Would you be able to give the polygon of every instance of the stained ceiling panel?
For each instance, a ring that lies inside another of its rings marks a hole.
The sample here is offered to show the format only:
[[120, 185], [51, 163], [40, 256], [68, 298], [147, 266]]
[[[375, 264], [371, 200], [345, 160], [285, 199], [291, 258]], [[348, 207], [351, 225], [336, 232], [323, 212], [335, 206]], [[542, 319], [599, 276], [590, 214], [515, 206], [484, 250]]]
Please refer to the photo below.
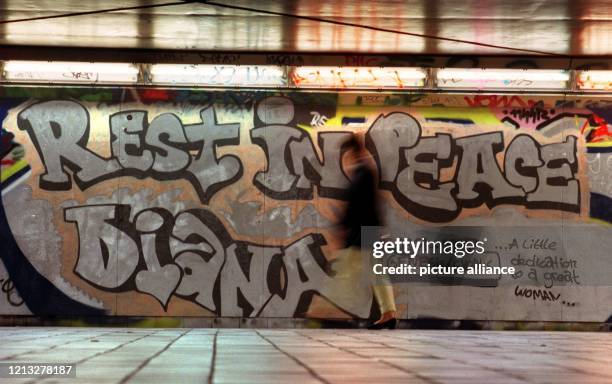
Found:
[[394, 1], [390, 0], [349, 1], [279, 0], [192, 2], [150, 0], [96, 1], [50, 0], [39, 1], [3, 0], [0, 4], [0, 45], [105, 48], [133, 48], [177, 50], [265, 52], [345, 52], [367, 54], [481, 55], [540, 54], [581, 56], [590, 55], [612, 55], [612, 1], [530, 0], [437, 1], [431, 0]]

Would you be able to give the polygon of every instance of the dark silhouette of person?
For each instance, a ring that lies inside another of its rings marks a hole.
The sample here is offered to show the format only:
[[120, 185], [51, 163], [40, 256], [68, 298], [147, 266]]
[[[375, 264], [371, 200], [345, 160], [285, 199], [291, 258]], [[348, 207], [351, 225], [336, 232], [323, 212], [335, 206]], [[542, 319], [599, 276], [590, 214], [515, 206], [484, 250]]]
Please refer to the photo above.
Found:
[[[344, 155], [347, 161], [351, 183], [348, 189], [348, 203], [343, 217], [340, 222], [344, 237], [344, 246], [348, 251], [343, 254], [348, 260], [344, 263], [351, 266], [351, 270], [359, 270], [361, 266], [368, 263], [362, 263], [363, 258], [372, 259], [367, 249], [363, 249], [362, 242], [362, 226], [379, 227], [383, 225], [380, 212], [377, 189], [376, 167], [373, 158], [365, 148], [365, 137], [359, 134], [355, 134], [345, 145], [347, 149]], [[369, 329], [395, 328], [397, 323], [396, 316], [396, 309], [393, 288], [389, 281], [369, 272], [371, 287], [380, 310], [381, 316], [377, 321], [369, 325]], [[368, 232], [374, 232], [372, 227]]]

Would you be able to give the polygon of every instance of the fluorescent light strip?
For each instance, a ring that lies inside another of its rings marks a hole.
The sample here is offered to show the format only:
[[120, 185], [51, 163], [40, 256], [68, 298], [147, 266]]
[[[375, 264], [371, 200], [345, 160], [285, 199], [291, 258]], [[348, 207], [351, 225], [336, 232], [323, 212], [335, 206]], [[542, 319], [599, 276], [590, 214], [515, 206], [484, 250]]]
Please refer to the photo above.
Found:
[[569, 72], [562, 70], [542, 70], [500, 69], [441, 69], [437, 71], [436, 79], [436, 83], [439, 88], [456, 89], [493, 89], [497, 90], [512, 89], [567, 89], [570, 78]]
[[417, 87], [424, 87], [427, 75], [424, 69], [419, 68], [401, 67], [328, 67], [330, 66], [310, 67], [305, 66], [303, 67], [294, 67], [290, 74], [292, 85], [298, 88], [332, 88], [341, 89], [356, 88], [375, 89], [384, 88], [397, 89]]
[[[401, 89], [422, 88], [427, 84], [428, 72], [424, 68], [401, 67], [276, 66], [272, 65], [219, 65], [155, 64], [147, 66], [146, 79], [141, 74], [139, 65], [126, 63], [107, 63], [32, 61], [0, 61], [2, 73], [0, 80], [8, 83], [59, 84], [67, 83], [86, 84], [137, 84], [229, 87], [244, 87], [314, 89], [326, 88], [341, 89]], [[475, 90], [570, 90], [570, 71], [563, 70], [511, 69], [469, 69], [449, 68], [434, 70], [436, 87], [440, 89]], [[576, 71], [576, 90], [612, 91], [612, 71], [595, 70], [591, 71]]]
[[592, 71], [581, 71], [577, 78], [577, 85], [578, 89], [585, 90], [605, 90], [607, 91], [612, 90], [612, 71], [600, 70], [594, 70]]
[[186, 65], [164, 64], [155, 64], [151, 66], [149, 73], [149, 79], [152, 84], [169, 85], [212, 86], [226, 86], [237, 87], [241, 86], [250, 87], [283, 87], [287, 86], [287, 79], [285, 67], [266, 65], [259, 66], [255, 65]]
[[54, 83], [100, 83], [111, 84], [134, 83], [138, 82], [139, 70], [135, 65], [127, 63], [98, 63], [76, 62], [56, 62], [34, 61], [5, 61], [3, 69], [3, 78], [10, 82], [34, 82], [39, 83], [43, 82]]

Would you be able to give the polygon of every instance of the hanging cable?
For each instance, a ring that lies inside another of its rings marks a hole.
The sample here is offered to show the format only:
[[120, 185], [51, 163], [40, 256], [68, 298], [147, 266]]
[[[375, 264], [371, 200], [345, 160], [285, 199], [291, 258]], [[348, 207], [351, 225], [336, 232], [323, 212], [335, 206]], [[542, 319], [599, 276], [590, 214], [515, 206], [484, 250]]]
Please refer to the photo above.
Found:
[[121, 7], [97, 10], [76, 12], [62, 14], [43, 16], [27, 18], [17, 19], [0, 20], [0, 24], [4, 24], [17, 23], [31, 21], [42, 20], [71, 17], [106, 13], [120, 11], [133, 10], [162, 7], [178, 5], [183, 5], [187, 2], [183, 1], [178, 1], [176, 2], [164, 3], [156, 4], [144, 5], [128, 7]]

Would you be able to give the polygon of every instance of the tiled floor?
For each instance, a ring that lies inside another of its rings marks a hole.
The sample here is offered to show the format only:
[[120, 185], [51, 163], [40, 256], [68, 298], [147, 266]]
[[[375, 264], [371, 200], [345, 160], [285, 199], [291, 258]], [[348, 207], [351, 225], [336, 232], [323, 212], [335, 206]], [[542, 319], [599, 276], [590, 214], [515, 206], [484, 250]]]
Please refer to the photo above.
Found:
[[0, 383], [188, 383], [478, 383], [494, 384], [515, 383], [612, 383], [612, 333], [449, 331], [398, 330], [394, 331], [335, 330], [177, 329], [61, 328], [0, 328], [0, 362], [39, 363], [76, 363], [77, 379], [14, 379], [0, 378]]

